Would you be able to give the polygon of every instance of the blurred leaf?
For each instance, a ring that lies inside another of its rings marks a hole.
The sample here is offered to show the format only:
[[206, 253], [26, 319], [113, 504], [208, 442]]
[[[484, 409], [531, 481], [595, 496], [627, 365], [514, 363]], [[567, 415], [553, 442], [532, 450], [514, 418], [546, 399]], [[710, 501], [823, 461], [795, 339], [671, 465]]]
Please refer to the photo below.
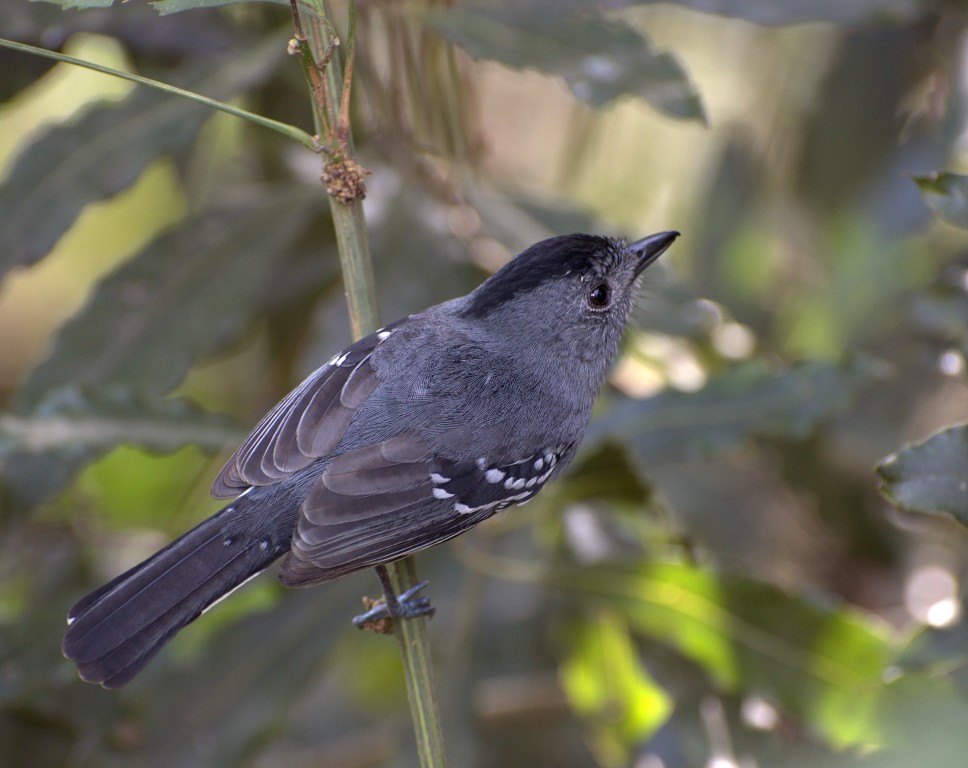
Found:
[[[165, 15], [192, 9], [216, 7], [233, 4], [264, 2], [268, 2], [289, 6], [288, 0], [148, 0], [151, 4], [160, 14]], [[305, 3], [301, 3], [305, 9]]]
[[[16, 265], [30, 265], [45, 257], [87, 205], [109, 198], [131, 185], [151, 162], [190, 143], [211, 112], [183, 99], [174, 98], [146, 89], [138, 89], [121, 102], [96, 106], [83, 113], [76, 121], [54, 126], [21, 153], [0, 189], [0, 268], [0, 276]], [[244, 58], [228, 61], [215, 71], [208, 65], [205, 77], [194, 77], [188, 87], [223, 101], [267, 77], [285, 51], [276, 36], [269, 36], [265, 42], [247, 52]]]
[[556, 584], [605, 603], [621, 612], [634, 630], [666, 642], [703, 667], [720, 688], [732, 692], [757, 693], [813, 726], [835, 745], [880, 743], [882, 736], [873, 719], [878, 696], [883, 693], [882, 673], [894, 655], [889, 640], [881, 626], [847, 609], [821, 607], [780, 591], [774, 586], [689, 565], [662, 563], [624, 569], [614, 565], [572, 571], [557, 578]]
[[646, 503], [651, 493], [651, 489], [640, 476], [630, 459], [628, 451], [622, 445], [606, 442], [593, 452], [582, 452], [578, 461], [555, 487], [554, 494], [561, 490], [569, 502], [591, 499], [598, 501], [626, 502], [638, 505]]
[[101, 282], [86, 306], [60, 329], [50, 356], [31, 373], [14, 402], [18, 411], [36, 404], [51, 390], [70, 382], [88, 385], [124, 384], [149, 395], [163, 395], [178, 385], [192, 364], [234, 338], [257, 317], [263, 292], [273, 285], [273, 269], [318, 205], [317, 197], [298, 185], [287, 192], [262, 192], [256, 199], [223, 214], [205, 216], [157, 239]]
[[913, 180], [917, 185], [922, 195], [929, 206], [946, 221], [956, 226], [968, 228], [968, 175], [945, 172], [935, 172], [927, 176], [912, 176]]
[[667, 719], [673, 706], [668, 696], [654, 681], [641, 664], [625, 623], [614, 614], [604, 613], [574, 626], [566, 639], [569, 645], [568, 656], [560, 667], [559, 677], [571, 705], [580, 716], [590, 723], [595, 752], [602, 765], [626, 766], [637, 747], [648, 740]]
[[872, 375], [866, 366], [858, 363], [842, 366], [810, 360], [779, 373], [769, 370], [761, 361], [741, 364], [711, 379], [701, 391], [690, 393], [669, 390], [644, 400], [623, 399], [590, 426], [585, 448], [606, 437], [629, 444], [639, 462], [645, 465], [657, 461], [675, 461], [725, 450], [757, 435], [803, 439], [823, 421], [845, 411]]
[[705, 110], [684, 69], [672, 54], [654, 51], [651, 45], [640, 33], [623, 21], [604, 18], [589, 10], [580, 14], [563, 14], [559, 11], [539, 12], [513, 3], [497, 9], [462, 7], [428, 13], [426, 21], [449, 40], [463, 48], [474, 58], [495, 60], [514, 69], [532, 68], [546, 73], [563, 77], [576, 97], [594, 107], [600, 107], [624, 95], [640, 96], [667, 115], [706, 122]]
[[883, 480], [881, 491], [892, 503], [914, 512], [950, 514], [964, 525], [968, 525], [968, 424], [944, 430], [920, 443], [906, 446], [886, 458], [878, 465], [877, 470]]
[[[900, 23], [923, 15], [939, 6], [937, 2], [919, 0], [825, 0], [737, 0], [681, 0], [680, 4], [706, 13], [741, 18], [763, 25], [782, 25], [816, 21], [823, 21], [839, 23], [889, 22]], [[632, 0], [631, 5], [656, 4], [668, 0]]]
[[206, 412], [183, 399], [158, 399], [137, 395], [125, 388], [86, 390], [74, 386], [50, 392], [30, 413], [0, 415], [0, 506], [6, 515], [16, 515], [62, 488], [80, 467], [122, 442], [161, 451], [172, 451], [191, 443], [214, 453], [245, 436], [227, 417]]
[[71, 10], [76, 9], [80, 10], [92, 8], [103, 8], [110, 7], [114, 2], [114, 0], [41, 0], [47, 2], [61, 6], [64, 10]]

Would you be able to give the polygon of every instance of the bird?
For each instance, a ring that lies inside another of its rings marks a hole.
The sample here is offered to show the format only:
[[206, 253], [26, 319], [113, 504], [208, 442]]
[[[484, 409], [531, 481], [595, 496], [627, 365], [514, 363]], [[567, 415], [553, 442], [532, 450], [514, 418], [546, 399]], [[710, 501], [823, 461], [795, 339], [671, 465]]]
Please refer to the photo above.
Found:
[[62, 649], [85, 681], [116, 689], [133, 679], [177, 632], [282, 557], [279, 579], [287, 588], [315, 585], [367, 567], [376, 567], [388, 599], [383, 616], [403, 617], [433, 612], [427, 598], [416, 596], [423, 583], [399, 596], [392, 595], [384, 565], [457, 536], [503, 509], [528, 502], [563, 471], [576, 454], [637, 297], [641, 275], [680, 235], [666, 230], [633, 242], [598, 235], [570, 234], [544, 239], [523, 251], [468, 294], [415, 313], [358, 340], [320, 366], [264, 416], [215, 477], [212, 496], [232, 499], [219, 511], [141, 563], [80, 599], [70, 610]]

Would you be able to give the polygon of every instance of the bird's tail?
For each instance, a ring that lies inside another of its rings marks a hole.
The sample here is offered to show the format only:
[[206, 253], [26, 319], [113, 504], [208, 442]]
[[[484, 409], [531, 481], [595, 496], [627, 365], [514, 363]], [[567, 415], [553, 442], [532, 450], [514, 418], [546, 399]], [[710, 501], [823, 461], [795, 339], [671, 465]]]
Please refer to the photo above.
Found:
[[263, 570], [288, 549], [289, 541], [274, 541], [256, 526], [245, 499], [238, 499], [154, 555], [78, 601], [68, 613], [68, 629], [62, 645], [64, 655], [75, 661], [82, 679], [111, 688], [119, 687], [132, 679], [173, 635], [227, 595]]

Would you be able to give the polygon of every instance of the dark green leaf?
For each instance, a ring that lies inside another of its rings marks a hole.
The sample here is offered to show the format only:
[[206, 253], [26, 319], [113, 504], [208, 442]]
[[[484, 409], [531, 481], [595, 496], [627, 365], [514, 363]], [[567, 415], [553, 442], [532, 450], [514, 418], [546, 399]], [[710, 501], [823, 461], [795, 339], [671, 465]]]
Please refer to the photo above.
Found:
[[718, 686], [727, 691], [756, 692], [813, 726], [835, 745], [878, 743], [884, 738], [872, 721], [873, 709], [883, 691], [882, 673], [894, 654], [887, 635], [880, 625], [850, 610], [818, 606], [782, 592], [774, 586], [689, 565], [666, 563], [624, 569], [613, 565], [579, 570], [559, 577], [554, 583], [618, 609], [634, 630], [670, 644], [705, 669]]
[[161, 15], [165, 15], [183, 11], [204, 8], [216, 7], [233, 4], [264, 2], [269, 2], [289, 6], [288, 0], [149, 0], [151, 4]]
[[960, 227], [968, 228], [968, 175], [945, 172], [936, 172], [926, 176], [916, 176], [912, 177], [928, 205], [947, 222]]
[[964, 525], [968, 525], [968, 424], [943, 430], [921, 443], [906, 446], [884, 459], [877, 468], [883, 482], [880, 490], [894, 503], [913, 512], [940, 513], [950, 514]]
[[44, 2], [49, 2], [61, 6], [66, 10], [77, 9], [82, 10], [92, 8], [103, 8], [110, 7], [114, 2], [114, 0], [41, 0]]
[[182, 399], [159, 399], [137, 395], [125, 388], [90, 390], [68, 387], [50, 393], [28, 413], [0, 415], [0, 505], [7, 513], [17, 514], [62, 488], [77, 469], [120, 443], [132, 444], [160, 451], [173, 451], [191, 442], [212, 453], [240, 440], [244, 435], [227, 417], [208, 413]]
[[[868, 22], [893, 22], [898, 23], [924, 15], [930, 7], [937, 6], [936, 2], [920, 2], [914, 0], [836, 0], [761, 0], [682, 0], [681, 4], [706, 13], [741, 18], [763, 25], [782, 25], [816, 21], [854, 24]], [[635, 0], [631, 5], [664, 3], [668, 0]]]
[[206, 216], [152, 242], [147, 248], [102, 281], [85, 307], [60, 330], [49, 358], [34, 370], [19, 393], [16, 405], [19, 409], [37, 404], [49, 391], [73, 382], [88, 385], [122, 384], [151, 395], [164, 395], [177, 385], [194, 362], [235, 337], [254, 320], [267, 285], [271, 287], [273, 269], [318, 205], [316, 197], [301, 187], [284, 193], [266, 192], [228, 214]]
[[753, 436], [761, 435], [803, 439], [821, 422], [845, 411], [871, 375], [864, 365], [857, 364], [845, 367], [817, 361], [797, 365], [779, 374], [758, 363], [740, 365], [714, 378], [700, 392], [686, 393], [670, 390], [644, 400], [624, 399], [591, 425], [587, 441], [592, 443], [606, 436], [630, 444], [637, 459], [644, 464], [659, 461], [673, 461], [728, 449]]
[[[94, 106], [74, 122], [55, 126], [26, 148], [18, 158], [0, 190], [0, 272], [0, 276], [16, 265], [28, 265], [43, 259], [88, 204], [109, 198], [131, 185], [152, 161], [190, 143], [211, 112], [189, 101], [138, 88], [122, 102]], [[239, 59], [227, 62], [204, 77], [195, 77], [190, 87], [222, 101], [264, 78], [283, 55], [284, 48], [274, 36]]]
[[655, 51], [647, 40], [624, 21], [607, 19], [591, 11], [579, 14], [539, 13], [515, 4], [510, 4], [498, 10], [464, 7], [432, 12], [426, 20], [442, 34], [476, 58], [491, 59], [516, 69], [530, 68], [563, 77], [576, 97], [597, 108], [625, 95], [641, 96], [656, 108], [674, 117], [698, 120], [705, 123], [706, 117], [700, 100], [679, 61], [669, 53]]

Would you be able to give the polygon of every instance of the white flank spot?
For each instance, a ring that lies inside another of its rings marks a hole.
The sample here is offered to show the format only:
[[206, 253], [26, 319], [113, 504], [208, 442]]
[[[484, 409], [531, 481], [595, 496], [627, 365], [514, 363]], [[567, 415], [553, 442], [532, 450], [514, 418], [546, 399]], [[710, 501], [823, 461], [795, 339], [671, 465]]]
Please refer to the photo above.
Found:
[[553, 468], [552, 468], [539, 477], [538, 482], [543, 484], [548, 478], [549, 477], [551, 473]]
[[459, 502], [454, 504], [454, 511], [460, 514], [467, 514], [475, 510], [465, 504]]
[[450, 498], [455, 495], [441, 488], [435, 488], [431, 491], [433, 496], [438, 499], [445, 499]]
[[206, 613], [246, 584], [263, 572], [260, 570], [250, 576], [223, 595], [218, 598], [203, 609], [202, 614]]
[[431, 473], [430, 478], [434, 484], [440, 485], [449, 482], [451, 478], [449, 478], [437, 473]]
[[539, 471], [543, 468], [544, 462], [543, 458], [539, 457], [534, 463], [534, 470]]
[[506, 472], [493, 468], [485, 471], [485, 479], [491, 483], [500, 483], [506, 477]]

